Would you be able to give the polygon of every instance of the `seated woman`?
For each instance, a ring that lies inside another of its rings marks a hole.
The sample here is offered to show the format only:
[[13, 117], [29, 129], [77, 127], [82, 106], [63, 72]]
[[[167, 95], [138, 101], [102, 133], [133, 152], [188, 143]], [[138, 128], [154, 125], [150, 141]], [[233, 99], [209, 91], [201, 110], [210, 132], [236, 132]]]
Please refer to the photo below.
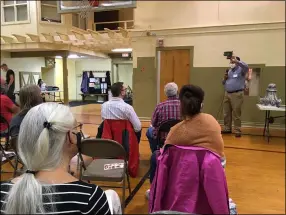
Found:
[[76, 137], [72, 131], [76, 124], [76, 120], [68, 107], [55, 103], [43, 103], [31, 109], [26, 115], [22, 122], [18, 139], [18, 149], [20, 157], [27, 169], [23, 175], [8, 182], [1, 182], [1, 213], [8, 214], [71, 214], [111, 214], [107, 197], [104, 191], [96, 185], [83, 182], [69, 174], [68, 169], [70, 159], [77, 154], [77, 150]]
[[[212, 115], [204, 113], [200, 113], [203, 106], [204, 95], [204, 91], [200, 87], [192, 85], [186, 85], [181, 88], [179, 95], [180, 102], [181, 106], [181, 114], [183, 121], [179, 123], [172, 127], [166, 139], [165, 144], [189, 145], [203, 147], [208, 149], [213, 152], [217, 153], [221, 158], [223, 164], [225, 164], [224, 145], [221, 133], [221, 128], [218, 122]], [[158, 151], [155, 151], [151, 157], [151, 163], [150, 182], [152, 183], [155, 174], [156, 168], [156, 158]], [[147, 193], [148, 196], [148, 190]]]
[[41, 91], [45, 91], [46, 89], [46, 85], [42, 79], [39, 79], [38, 82], [38, 86], [40, 87]]
[[[38, 85], [41, 91], [45, 91], [46, 89], [46, 83], [44, 83], [44, 81], [42, 79], [38, 79]], [[43, 102], [46, 102], [45, 98], [45, 94], [43, 92], [42, 97]]]
[[200, 87], [193, 85], [186, 85], [181, 88], [180, 92], [179, 97], [181, 104], [181, 114], [183, 121], [172, 127], [166, 139], [165, 144], [171, 144], [197, 146], [202, 147], [208, 149], [213, 152], [217, 153], [223, 160], [225, 156], [224, 153], [224, 144], [221, 133], [221, 128], [218, 122], [212, 115], [204, 113], [200, 113], [203, 106], [204, 95], [204, 91]]
[[[217, 153], [221, 158], [223, 164], [225, 163], [224, 144], [221, 133], [221, 128], [218, 122], [212, 115], [204, 113], [200, 113], [203, 106], [204, 95], [204, 91], [200, 87], [193, 85], [186, 85], [181, 88], [179, 95], [181, 114], [183, 121], [179, 123], [172, 127], [166, 138], [165, 144], [187, 145], [192, 146], [197, 146], [206, 148], [213, 152]], [[160, 152], [156, 151], [151, 155], [150, 166], [150, 183], [152, 183], [156, 171], [157, 161], [156, 156]], [[149, 189], [146, 193], [147, 198], [149, 198]]]
[[40, 104], [43, 102], [40, 88], [36, 85], [28, 85], [21, 88], [21, 89], [19, 93], [20, 105], [20, 111], [17, 115], [13, 117], [10, 126], [10, 136], [14, 137], [18, 136], [20, 128], [22, 121], [27, 113], [31, 108]]

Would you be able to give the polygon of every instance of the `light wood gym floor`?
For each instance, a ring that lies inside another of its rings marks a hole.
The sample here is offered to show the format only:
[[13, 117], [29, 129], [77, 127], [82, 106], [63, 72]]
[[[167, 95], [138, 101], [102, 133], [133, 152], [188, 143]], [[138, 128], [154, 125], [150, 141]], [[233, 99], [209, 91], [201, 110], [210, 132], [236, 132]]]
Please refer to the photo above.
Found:
[[[242, 133], [249, 134], [256, 134], [254, 135], [244, 135], [238, 139], [231, 135], [226, 135], [223, 137], [225, 142], [225, 153], [227, 157], [226, 173], [230, 196], [237, 205], [238, 214], [285, 214], [285, 136], [285, 131], [277, 130], [270, 130], [271, 134], [277, 136], [283, 137], [272, 137], [269, 145], [263, 137], [258, 135], [262, 133], [262, 129], [250, 129], [244, 128]], [[97, 128], [101, 121], [100, 112], [101, 106], [96, 104], [91, 104], [71, 108], [78, 121], [84, 124], [83, 129], [84, 133], [94, 137], [97, 133]], [[140, 169], [138, 178], [131, 178], [131, 188], [134, 188], [148, 169], [150, 156], [151, 155], [148, 142], [145, 134], [150, 122], [146, 121], [142, 121], [143, 128], [140, 146]], [[148, 214], [148, 202], [145, 197], [145, 191], [150, 188], [149, 180], [147, 180], [129, 204], [125, 211], [128, 214]], [[6, 180], [12, 177], [12, 174], [1, 174], [1, 180]], [[72, 159], [72, 169], [76, 172], [76, 159]], [[2, 169], [5, 170], [11, 170], [10, 164], [5, 164]], [[118, 194], [121, 195], [121, 190], [117, 189]], [[101, 185], [101, 183], [96, 184]]]

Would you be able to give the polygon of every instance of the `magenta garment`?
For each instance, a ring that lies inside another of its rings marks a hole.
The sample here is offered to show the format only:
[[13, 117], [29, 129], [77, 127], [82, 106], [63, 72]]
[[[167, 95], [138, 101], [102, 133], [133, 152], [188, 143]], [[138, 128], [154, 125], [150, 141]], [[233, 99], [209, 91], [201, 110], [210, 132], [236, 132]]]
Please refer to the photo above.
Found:
[[229, 208], [227, 183], [224, 170], [221, 164], [220, 157], [214, 153], [204, 148], [191, 146], [184, 146], [168, 145], [159, 156], [157, 162], [157, 167], [155, 176], [151, 186], [149, 204], [149, 213], [165, 210], [177, 211], [182, 212], [198, 214], [230, 214]]

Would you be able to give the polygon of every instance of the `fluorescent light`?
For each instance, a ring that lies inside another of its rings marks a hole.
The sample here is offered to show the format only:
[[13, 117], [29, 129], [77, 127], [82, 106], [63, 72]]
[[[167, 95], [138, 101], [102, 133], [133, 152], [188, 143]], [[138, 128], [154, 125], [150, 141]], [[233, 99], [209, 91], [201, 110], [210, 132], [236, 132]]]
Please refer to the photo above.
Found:
[[67, 57], [71, 59], [81, 58], [81, 57], [75, 54], [72, 54]]
[[[68, 56], [68, 58], [73, 59], [81, 58], [82, 57], [75, 54], [72, 54]], [[61, 56], [55, 56], [55, 58], [60, 59], [63, 57]]]
[[112, 52], [132, 52], [132, 48], [118, 48], [116, 49], [112, 49]]
[[102, 3], [101, 6], [112, 6], [114, 4], [110, 3]]

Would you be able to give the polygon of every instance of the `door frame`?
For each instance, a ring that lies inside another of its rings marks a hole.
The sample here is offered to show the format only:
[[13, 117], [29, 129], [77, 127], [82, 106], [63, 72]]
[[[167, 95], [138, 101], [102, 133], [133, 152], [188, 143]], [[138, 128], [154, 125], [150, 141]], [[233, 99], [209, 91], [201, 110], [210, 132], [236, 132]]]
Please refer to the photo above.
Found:
[[[193, 66], [194, 48], [194, 46], [172, 46], [170, 47], [156, 47], [155, 62], [155, 67], [157, 71], [157, 79], [156, 83], [157, 95], [157, 105], [160, 101], [160, 59], [161, 61], [160, 55], [160, 51], [173, 50], [189, 50], [190, 52], [190, 58], [189, 67], [190, 71], [189, 72], [191, 73]], [[190, 77], [191, 79], [191, 74]], [[189, 82], [190, 84], [190, 79]]]
[[[112, 81], [111, 85], [112, 84], [116, 83], [114, 81], [114, 66], [116, 66], [117, 68], [117, 72], [116, 76], [117, 80], [119, 79], [118, 68], [118, 66], [121, 64], [122, 66], [122, 64], [126, 65], [127, 64], [131, 64], [133, 69], [133, 62], [131, 59], [130, 61], [126, 60], [127, 61], [121, 60], [123, 61], [117, 60], [113, 60], [111, 64], [111, 71]], [[132, 78], [132, 91], [133, 89], [133, 76]]]

